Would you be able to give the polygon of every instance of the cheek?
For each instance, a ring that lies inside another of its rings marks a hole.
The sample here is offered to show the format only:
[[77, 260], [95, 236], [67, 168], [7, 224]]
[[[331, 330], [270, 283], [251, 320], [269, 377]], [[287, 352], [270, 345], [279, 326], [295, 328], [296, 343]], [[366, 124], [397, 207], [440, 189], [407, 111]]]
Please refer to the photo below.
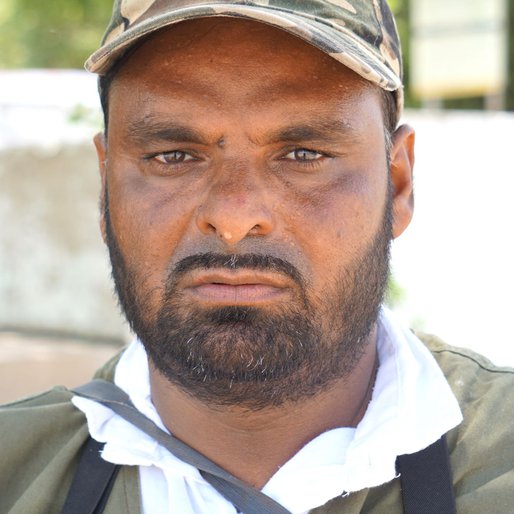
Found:
[[351, 261], [360, 255], [362, 248], [371, 241], [378, 230], [382, 221], [387, 189], [385, 180], [370, 180], [368, 173], [356, 172], [333, 181], [328, 185], [310, 191], [296, 192], [297, 206], [291, 210], [291, 220], [301, 238], [302, 247], [307, 248], [312, 260], [320, 262], [321, 266]]
[[173, 190], [165, 184], [154, 183], [142, 179], [118, 180], [114, 177], [109, 185], [111, 222], [113, 230], [129, 269], [138, 275], [142, 276], [154, 286], [161, 284], [166, 275], [171, 255], [186, 231], [191, 219], [191, 213], [186, 201], [190, 196], [186, 190]]

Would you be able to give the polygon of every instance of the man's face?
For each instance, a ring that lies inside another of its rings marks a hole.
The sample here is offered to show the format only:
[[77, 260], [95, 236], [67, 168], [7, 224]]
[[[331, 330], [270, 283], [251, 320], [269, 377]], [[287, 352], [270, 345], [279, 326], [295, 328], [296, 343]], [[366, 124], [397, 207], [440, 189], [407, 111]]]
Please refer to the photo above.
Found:
[[389, 240], [402, 230], [391, 217], [396, 206], [389, 179], [380, 97], [376, 89], [329, 57], [288, 34], [252, 21], [207, 19], [184, 23], [157, 34], [126, 59], [110, 89], [109, 129], [105, 152], [98, 142], [104, 181], [104, 227], [120, 302], [132, 327], [147, 348], [152, 368], [200, 399], [219, 404], [237, 403], [257, 408], [311, 395], [352, 371], [369, 341], [387, 279]]

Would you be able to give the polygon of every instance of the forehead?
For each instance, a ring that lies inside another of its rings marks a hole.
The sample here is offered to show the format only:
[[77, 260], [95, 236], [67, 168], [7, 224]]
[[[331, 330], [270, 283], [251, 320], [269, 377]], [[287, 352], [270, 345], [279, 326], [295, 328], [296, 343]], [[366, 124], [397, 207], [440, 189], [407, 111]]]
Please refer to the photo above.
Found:
[[284, 31], [258, 22], [231, 18], [208, 18], [183, 22], [157, 32], [126, 56], [115, 76], [109, 95], [109, 118], [120, 128], [138, 118], [180, 118], [183, 122], [210, 130], [224, 119], [228, 124], [245, 118], [245, 126], [252, 131], [270, 130], [276, 125], [310, 122], [324, 118], [350, 124], [362, 132], [384, 130], [382, 102], [378, 87], [364, 79], [315, 47]]
[[146, 39], [142, 39], [129, 54], [133, 55], [142, 52], [153, 54], [158, 53], [162, 59], [167, 52], [174, 55], [194, 55], [198, 52], [216, 54], [218, 59], [224, 60], [223, 50], [230, 49], [242, 51], [246, 47], [248, 57], [258, 57], [253, 54], [257, 51], [259, 56], [263, 57], [278, 54], [284, 49], [291, 53], [291, 58], [301, 54], [311, 53], [321, 60], [326, 60], [332, 63], [338, 62], [304, 40], [286, 31], [255, 20], [222, 16], [202, 18], [183, 21], [163, 28], [150, 34]]
[[282, 30], [255, 21], [221, 17], [186, 21], [164, 29], [151, 36], [126, 56], [121, 64], [117, 76], [130, 83], [131, 87], [156, 84], [171, 80], [178, 82], [194, 77], [198, 84], [212, 85], [217, 79], [241, 84], [243, 80], [249, 81], [259, 79], [261, 91], [265, 92], [267, 85], [279, 86], [282, 82], [287, 88], [297, 89], [308, 83], [313, 92], [321, 95], [328, 90], [337, 90], [347, 93], [366, 89], [379, 90], [376, 86], [365, 80], [329, 56], [308, 43]]

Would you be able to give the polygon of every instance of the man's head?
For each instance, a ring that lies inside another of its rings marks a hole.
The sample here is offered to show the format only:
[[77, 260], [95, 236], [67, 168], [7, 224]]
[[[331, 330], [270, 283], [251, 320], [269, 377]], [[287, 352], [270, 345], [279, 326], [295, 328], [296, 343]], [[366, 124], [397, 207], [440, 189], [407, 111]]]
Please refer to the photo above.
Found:
[[390, 239], [403, 231], [411, 217], [412, 134], [405, 127], [395, 132], [389, 149], [381, 89], [313, 46], [284, 31], [255, 21], [224, 18], [201, 18], [157, 31], [121, 59], [109, 89], [109, 129], [106, 139], [97, 138], [104, 188], [103, 230], [109, 247], [117, 290], [128, 320], [147, 348], [152, 367], [191, 394], [213, 404], [237, 403], [256, 408], [310, 396], [353, 370], [362, 355], [377, 316], [387, 278]]

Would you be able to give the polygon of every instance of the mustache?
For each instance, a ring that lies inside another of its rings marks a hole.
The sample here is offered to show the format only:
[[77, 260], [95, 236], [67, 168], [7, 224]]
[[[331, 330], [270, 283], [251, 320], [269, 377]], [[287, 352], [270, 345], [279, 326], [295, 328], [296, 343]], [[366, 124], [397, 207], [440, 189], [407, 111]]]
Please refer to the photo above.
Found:
[[305, 284], [303, 277], [297, 268], [292, 264], [286, 260], [270, 255], [250, 254], [222, 254], [209, 252], [188, 256], [180, 260], [173, 268], [170, 274], [170, 278], [176, 281], [182, 276], [187, 273], [199, 269], [209, 269], [216, 268], [231, 270], [246, 269], [262, 271], [271, 271], [276, 273], [280, 273], [289, 277], [303, 288]]

